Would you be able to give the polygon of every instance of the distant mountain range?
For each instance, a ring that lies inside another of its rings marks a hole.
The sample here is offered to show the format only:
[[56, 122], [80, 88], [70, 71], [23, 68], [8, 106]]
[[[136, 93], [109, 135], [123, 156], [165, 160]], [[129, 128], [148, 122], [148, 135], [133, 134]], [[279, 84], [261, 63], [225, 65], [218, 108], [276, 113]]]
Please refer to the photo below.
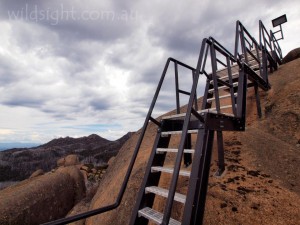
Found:
[[83, 163], [88, 163], [99, 164], [106, 163], [111, 157], [116, 155], [124, 143], [134, 134], [130, 132], [115, 141], [110, 141], [95, 134], [90, 135], [86, 137], [74, 138], [68, 137], [55, 139], [45, 144], [33, 147], [27, 148], [22, 145], [22, 148], [16, 148], [0, 151], [0, 181], [13, 181], [22, 180], [28, 178], [32, 173], [38, 169], [42, 169], [46, 172], [56, 167], [56, 163], [58, 159], [71, 154], [76, 154], [79, 156], [79, 160]]
[[14, 142], [10, 143], [0, 143], [0, 151], [1, 151], [14, 148], [29, 148], [36, 147], [42, 144], [40, 143], [25, 143], [17, 142]]

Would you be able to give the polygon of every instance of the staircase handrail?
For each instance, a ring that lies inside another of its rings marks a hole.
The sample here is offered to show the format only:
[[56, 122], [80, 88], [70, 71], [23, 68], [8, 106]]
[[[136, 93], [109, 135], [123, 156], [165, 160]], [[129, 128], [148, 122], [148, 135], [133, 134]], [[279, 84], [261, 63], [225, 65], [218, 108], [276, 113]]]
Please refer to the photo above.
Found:
[[264, 47], [268, 52], [272, 52], [273, 50], [272, 45], [272, 41], [271, 37], [269, 33], [265, 27], [261, 20], [259, 20], [259, 35], [260, 47], [262, 48]]
[[281, 60], [283, 59], [282, 55], [282, 51], [279, 45], [278, 41], [275, 37], [274, 32], [273, 34], [272, 30], [270, 30], [271, 39], [273, 44], [274, 50], [276, 54], [279, 58]]
[[208, 40], [209, 40], [215, 43], [215, 47], [218, 47], [219, 50], [223, 50], [221, 51], [228, 54], [225, 55], [228, 55], [232, 60], [236, 62], [237, 61], [232, 53], [228, 50], [221, 44], [215, 39], [214, 39], [211, 35]]
[[208, 48], [204, 46], [206, 45], [210, 45], [208, 46], [214, 45], [214, 48], [225, 57], [229, 57], [232, 61], [238, 63], [240, 66], [240, 62], [238, 58], [237, 60], [234, 55], [231, 53], [221, 44], [215, 39], [212, 37], [208, 37], [210, 38], [204, 38], [202, 42], [202, 48], [207, 50], [204, 55], [203, 53], [203, 60], [200, 60], [198, 63], [200, 73], [206, 75], [208, 79], [211, 79], [211, 77], [207, 74], [205, 70], [205, 66], [208, 54], [207, 49], [208, 51]]
[[83, 219], [112, 210], [116, 208], [120, 205], [128, 183], [130, 177], [139, 151], [147, 129], [149, 121], [153, 121], [156, 125], [158, 122], [151, 116], [156, 102], [167, 72], [170, 62], [173, 62], [193, 71], [193, 73], [196, 69], [180, 61], [173, 58], [169, 57], [166, 63], [158, 85], [152, 101], [148, 112], [142, 128], [141, 133], [138, 140], [130, 162], [125, 176], [116, 200], [115, 202], [109, 205], [96, 209], [65, 218], [60, 219], [44, 223], [41, 225], [61, 225], [69, 223]]
[[[217, 57], [216, 54], [211, 51], [211, 60], [212, 72], [210, 76], [208, 77], [208, 81], [213, 80], [214, 83], [218, 83], [229, 87], [231, 96], [233, 114], [238, 117], [238, 116], [236, 112], [234, 101], [233, 84], [231, 72], [231, 67], [233, 63], [237, 63], [237, 64], [241, 69], [242, 65], [242, 62], [238, 59], [235, 58], [234, 55], [229, 52], [225, 47], [212, 37], [208, 38], [210, 39], [203, 39], [202, 44], [202, 48], [207, 48], [205, 49], [212, 48], [211, 50], [216, 51], [223, 55], [226, 59], [226, 64], [221, 62], [220, 61]], [[228, 72], [228, 80], [227, 82], [220, 79], [216, 76], [217, 71], [218, 73], [217, 63], [218, 62], [225, 66], [224, 68], [227, 68]], [[216, 87], [215, 92], [216, 109], [219, 114], [220, 111], [220, 105], [219, 101], [220, 101], [218, 89]], [[203, 73], [204, 73], [205, 66], [206, 62], [207, 54], [205, 56], [204, 54], [202, 59], [199, 58], [199, 63], [203, 62], [202, 69], [204, 71], [199, 71]], [[205, 109], [206, 96], [204, 96], [203, 102], [202, 109]]]
[[[258, 50], [262, 50], [261, 46], [257, 42], [256, 40], [249, 32], [239, 20], [236, 23], [236, 30], [235, 47], [235, 52], [234, 56], [237, 61], [239, 53], [238, 51], [238, 47], [239, 41], [238, 34], [239, 36], [240, 32], [242, 33], [242, 37], [244, 40], [242, 44], [242, 53], [246, 53], [248, 48], [246, 46], [244, 42], [245, 41], [253, 48], [254, 43]], [[256, 57], [253, 57], [258, 61], [260, 60]], [[249, 37], [250, 41], [248, 39]], [[246, 33], [246, 37], [245, 35]], [[250, 42], [251, 40], [251, 44]]]

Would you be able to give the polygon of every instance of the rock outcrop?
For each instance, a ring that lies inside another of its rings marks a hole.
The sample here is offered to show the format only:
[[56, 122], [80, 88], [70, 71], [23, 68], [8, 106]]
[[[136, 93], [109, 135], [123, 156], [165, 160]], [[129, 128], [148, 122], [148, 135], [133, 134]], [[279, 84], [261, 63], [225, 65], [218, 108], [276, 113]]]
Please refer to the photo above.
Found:
[[300, 58], [300, 48], [297, 48], [291, 51], [284, 57], [282, 61], [283, 63], [287, 63], [292, 61], [298, 58]]
[[32, 178], [45, 174], [43, 173], [45, 172], [41, 169], [36, 170], [33, 174], [32, 172], [32, 175], [29, 177]]
[[44, 175], [38, 176], [24, 181], [14, 186], [12, 186], [0, 191], [0, 225], [31, 225], [40, 224], [49, 221], [64, 217], [73, 207], [75, 204], [85, 196], [85, 187], [83, 175], [76, 166], [71, 166], [69, 167], [61, 167], [54, 172], [50, 172]]
[[79, 158], [78, 156], [74, 154], [71, 154], [67, 156], [59, 159], [57, 161], [57, 166], [59, 167], [64, 166], [62, 167], [71, 166], [78, 165], [79, 163]]

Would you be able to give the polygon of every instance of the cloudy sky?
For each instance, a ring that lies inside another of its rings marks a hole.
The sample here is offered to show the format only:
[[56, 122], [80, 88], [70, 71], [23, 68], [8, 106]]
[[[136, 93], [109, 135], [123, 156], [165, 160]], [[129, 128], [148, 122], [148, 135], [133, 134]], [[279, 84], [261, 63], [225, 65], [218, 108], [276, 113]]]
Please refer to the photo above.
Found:
[[[284, 55], [292, 49], [300, 46], [300, 12], [300, 0], [237, 1], [231, 0], [198, 1], [194, 0], [174, 1], [100, 0], [75, 1], [71, 0], [33, 0], [29, 1], [13, 0], [0, 0], [0, 7], [0, 122], [0, 142], [47, 142], [54, 138], [67, 136], [76, 137], [84, 136], [94, 133], [111, 140], [117, 139], [129, 131], [134, 131], [141, 128], [166, 60], [170, 56], [195, 67], [202, 38], [213, 36], [232, 51], [234, 43], [235, 20], [239, 19], [255, 37], [258, 37], [258, 20], [262, 20], [267, 28], [271, 30], [271, 19], [287, 13], [288, 22], [283, 25], [285, 39], [281, 44]], [[174, 99], [173, 92], [168, 91], [168, 84], [156, 109], [157, 114], [168, 111], [175, 106], [169, 99]]]

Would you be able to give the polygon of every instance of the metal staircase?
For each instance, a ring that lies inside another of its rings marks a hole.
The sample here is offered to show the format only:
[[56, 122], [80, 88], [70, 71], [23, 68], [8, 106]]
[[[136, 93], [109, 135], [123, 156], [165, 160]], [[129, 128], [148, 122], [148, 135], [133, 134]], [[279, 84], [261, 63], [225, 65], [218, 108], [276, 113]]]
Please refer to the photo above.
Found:
[[[48, 223], [50, 225], [67, 223], [108, 211], [117, 208], [120, 204], [138, 153], [146, 132], [149, 122], [156, 124], [158, 129], [153, 147], [147, 166], [144, 178], [139, 191], [129, 224], [136, 225], [156, 224], [165, 225], [169, 224], [176, 225], [198, 225], [203, 223], [205, 205], [213, 145], [214, 136], [216, 135], [218, 148], [218, 170], [215, 176], [221, 176], [225, 170], [223, 139], [223, 131], [244, 131], [246, 122], [246, 111], [247, 89], [254, 87], [258, 116], [262, 116], [259, 95], [259, 90], [267, 91], [271, 88], [268, 79], [268, 73], [273, 72], [281, 62], [282, 57], [280, 48], [272, 32], [268, 33], [261, 21], [259, 23], [259, 44], [250, 34], [239, 20], [236, 25], [235, 51], [233, 55], [214, 38], [203, 39], [196, 69], [173, 58], [167, 60], [143, 127], [127, 172], [116, 202], [108, 206], [67, 218]], [[174, 73], [176, 104], [176, 114], [162, 117], [160, 121], [152, 117], [152, 113], [171, 63], [174, 65]], [[192, 87], [187, 91], [179, 88], [179, 67], [191, 71]], [[206, 83], [201, 108], [197, 103], [197, 89], [200, 76], [206, 76]], [[179, 177], [189, 178], [188, 189], [186, 193], [179, 193], [177, 186]], [[171, 218], [174, 201], [184, 205], [181, 218]], [[162, 173], [168, 173], [172, 176], [168, 189], [159, 186]], [[165, 199], [163, 210], [159, 211], [153, 207], [156, 196]], [[185, 111], [181, 113], [180, 93], [190, 97]], [[174, 154], [176, 157], [172, 167], [164, 165], [167, 154]], [[178, 136], [180, 141], [177, 147], [171, 146], [170, 141], [172, 136]], [[192, 144], [192, 139], [197, 141]]]
[[[181, 113], [177, 104], [177, 114], [163, 117], [161, 121], [153, 121], [159, 126], [151, 155], [149, 159], [143, 182], [141, 186], [131, 218], [130, 225], [146, 225], [149, 221], [163, 225], [172, 224], [181, 225], [202, 224], [203, 220], [210, 167], [214, 135], [217, 134], [218, 154], [218, 164], [219, 170], [215, 175], [219, 176], [225, 171], [223, 140], [222, 131], [245, 131], [247, 89], [253, 87], [255, 91], [258, 115], [261, 116], [261, 110], [258, 90], [261, 89], [265, 91], [269, 90], [268, 73], [276, 70], [279, 57], [274, 58], [276, 52], [267, 49], [273, 42], [265, 42], [265, 28], [260, 21], [261, 34], [264, 41], [259, 44], [239, 21], [237, 21], [236, 30], [235, 55], [227, 51], [221, 44], [211, 37], [203, 40], [197, 66], [193, 71], [193, 84], [190, 92], [182, 91], [180, 92], [190, 95], [186, 113]], [[207, 79], [201, 110], [198, 110], [196, 97], [197, 83], [200, 75], [205, 75]], [[188, 191], [184, 194], [176, 192], [176, 187], [179, 176], [189, 177]], [[181, 222], [171, 217], [172, 208], [174, 201], [184, 204]], [[159, 186], [160, 177], [162, 173], [172, 173], [172, 178], [168, 190]], [[160, 212], [152, 208], [156, 196], [165, 197], [164, 211]], [[165, 167], [164, 163], [167, 153], [176, 154], [176, 159], [173, 167]], [[169, 148], [170, 139], [172, 135], [180, 135], [180, 142], [177, 149]], [[191, 135], [196, 135], [196, 144], [192, 150], [191, 146]], [[183, 170], [184, 165], [188, 165], [192, 163], [191, 170]], [[193, 155], [187, 163], [184, 155]], [[175, 73], [175, 79], [179, 76]], [[181, 91], [176, 88], [176, 92]], [[174, 65], [177, 66], [178, 60]], [[211, 72], [207, 72], [209, 68]]]

